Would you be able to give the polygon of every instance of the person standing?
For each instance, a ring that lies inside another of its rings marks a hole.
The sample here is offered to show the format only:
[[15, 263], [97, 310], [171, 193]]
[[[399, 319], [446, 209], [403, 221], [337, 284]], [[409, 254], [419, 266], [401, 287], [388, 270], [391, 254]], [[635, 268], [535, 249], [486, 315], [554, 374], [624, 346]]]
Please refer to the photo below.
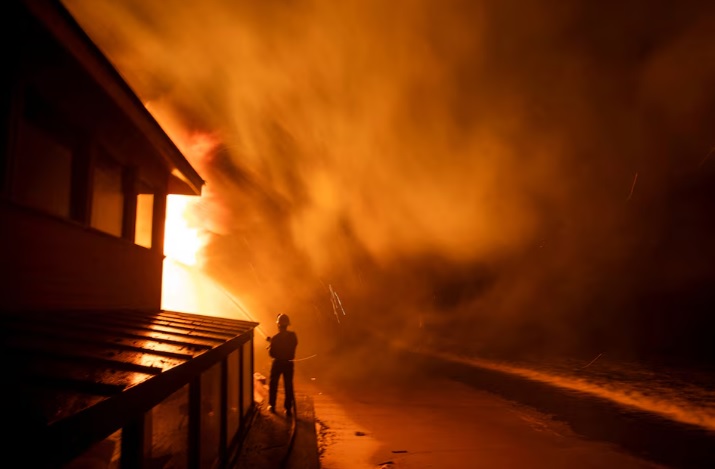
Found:
[[276, 335], [268, 339], [270, 344], [268, 348], [269, 355], [272, 359], [269, 384], [269, 411], [275, 413], [277, 394], [280, 377], [283, 376], [283, 381], [285, 394], [284, 403], [286, 412], [286, 416], [291, 417], [293, 412], [294, 396], [293, 380], [294, 372], [294, 359], [298, 341], [296, 333], [287, 329], [290, 324], [290, 318], [285, 314], [279, 314], [277, 317], [277, 324], [279, 331]]

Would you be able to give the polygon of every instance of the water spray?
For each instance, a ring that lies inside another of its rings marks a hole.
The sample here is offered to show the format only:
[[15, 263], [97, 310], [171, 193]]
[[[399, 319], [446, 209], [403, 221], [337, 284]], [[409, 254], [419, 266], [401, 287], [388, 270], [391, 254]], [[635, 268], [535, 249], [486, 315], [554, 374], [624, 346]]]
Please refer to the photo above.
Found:
[[263, 331], [259, 321], [257, 321], [241, 303], [238, 299], [236, 299], [233, 295], [220, 285], [217, 285], [219, 288], [229, 299], [236, 307], [252, 321], [258, 324], [256, 328], [261, 335], [268, 341], [270, 340], [268, 335]]

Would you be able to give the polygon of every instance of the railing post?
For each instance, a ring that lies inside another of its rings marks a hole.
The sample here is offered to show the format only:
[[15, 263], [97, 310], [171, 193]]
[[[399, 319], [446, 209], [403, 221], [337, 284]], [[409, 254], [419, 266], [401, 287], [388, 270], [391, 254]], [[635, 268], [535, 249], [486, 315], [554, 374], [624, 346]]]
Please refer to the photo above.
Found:
[[245, 419], [244, 416], [244, 358], [244, 348], [242, 343], [239, 348], [239, 357], [238, 355], [239, 362], [239, 366], [238, 370], [239, 374], [239, 431], [242, 431], [243, 429]]
[[254, 338], [254, 332], [255, 331], [251, 330], [249, 341], [251, 358], [250, 363], [250, 373], [248, 377], [251, 381], [250, 391], [251, 395], [251, 398], [249, 406], [253, 406], [255, 402], [255, 398], [254, 393], [255, 392], [254, 385], [254, 365], [255, 361]]
[[122, 428], [121, 443], [121, 450], [120, 467], [123, 469], [142, 469], [146, 466], [146, 462], [151, 459], [152, 443], [153, 421], [152, 411], [150, 410], [140, 417]]
[[193, 469], [200, 469], [200, 437], [201, 415], [201, 374], [192, 379], [189, 385], [189, 410], [188, 414], [189, 420], [187, 453], [188, 463], [188, 468]]
[[220, 380], [220, 418], [219, 453], [220, 467], [225, 467], [227, 463], [228, 455], [227, 449], [228, 415], [228, 361], [230, 357], [230, 353], [221, 361]]

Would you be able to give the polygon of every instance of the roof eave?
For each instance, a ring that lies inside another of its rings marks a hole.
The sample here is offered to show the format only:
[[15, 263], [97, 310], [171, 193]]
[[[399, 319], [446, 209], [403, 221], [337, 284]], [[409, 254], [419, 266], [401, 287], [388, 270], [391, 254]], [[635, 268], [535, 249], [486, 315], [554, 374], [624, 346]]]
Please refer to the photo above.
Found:
[[85, 66], [86, 70], [125, 114], [147, 138], [161, 158], [171, 174], [169, 192], [193, 195], [199, 195], [205, 182], [165, 132], [121, 75], [63, 5], [57, 0], [23, 0], [33, 14], [62, 45], [81, 63]]

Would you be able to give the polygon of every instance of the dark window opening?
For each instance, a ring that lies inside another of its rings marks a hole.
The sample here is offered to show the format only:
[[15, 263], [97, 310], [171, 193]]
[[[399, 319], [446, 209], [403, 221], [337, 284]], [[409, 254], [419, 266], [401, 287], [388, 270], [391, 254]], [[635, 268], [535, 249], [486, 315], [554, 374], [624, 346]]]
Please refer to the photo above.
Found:
[[90, 226], [106, 233], [121, 237], [123, 232], [124, 210], [124, 201], [125, 197], [123, 179], [124, 170], [122, 166], [103, 152], [99, 152], [93, 167], [92, 176], [92, 194]]
[[14, 167], [13, 188], [13, 199], [19, 203], [63, 217], [70, 218], [73, 154], [72, 149], [60, 142], [51, 134], [28, 120], [23, 120], [19, 127], [17, 146], [17, 156]]

